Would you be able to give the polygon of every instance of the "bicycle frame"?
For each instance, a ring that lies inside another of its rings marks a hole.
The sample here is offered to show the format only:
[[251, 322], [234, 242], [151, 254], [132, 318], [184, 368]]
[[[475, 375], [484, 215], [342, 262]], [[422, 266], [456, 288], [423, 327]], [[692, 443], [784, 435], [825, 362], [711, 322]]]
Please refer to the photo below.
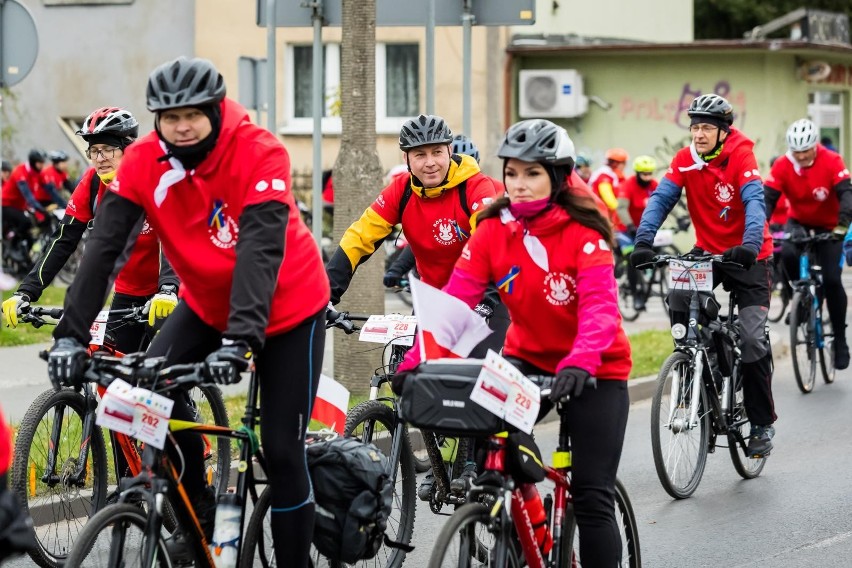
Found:
[[815, 240], [809, 240], [804, 243], [804, 247], [799, 259], [799, 280], [794, 284], [797, 290], [807, 290], [811, 298], [814, 317], [814, 331], [817, 348], [824, 348], [824, 341], [822, 319], [822, 315], [820, 307], [823, 285], [822, 267], [812, 261], [811, 257], [814, 255]]

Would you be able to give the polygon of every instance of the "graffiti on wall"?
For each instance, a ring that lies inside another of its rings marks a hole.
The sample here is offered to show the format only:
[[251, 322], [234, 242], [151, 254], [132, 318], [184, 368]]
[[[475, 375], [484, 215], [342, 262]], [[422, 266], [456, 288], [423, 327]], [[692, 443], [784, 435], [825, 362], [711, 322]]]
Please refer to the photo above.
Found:
[[[689, 125], [689, 119], [687, 113], [690, 104], [694, 98], [709, 91], [699, 88], [695, 88], [688, 82], [683, 84], [678, 94], [673, 98], [669, 99], [655, 96], [646, 98], [630, 95], [623, 96], [620, 103], [620, 119], [650, 120], [660, 122], [670, 122], [681, 128], [686, 129]], [[740, 128], [744, 125], [747, 111], [747, 98], [744, 90], [734, 91], [727, 80], [719, 80], [709, 92], [715, 93], [728, 99], [735, 109], [734, 118]]]

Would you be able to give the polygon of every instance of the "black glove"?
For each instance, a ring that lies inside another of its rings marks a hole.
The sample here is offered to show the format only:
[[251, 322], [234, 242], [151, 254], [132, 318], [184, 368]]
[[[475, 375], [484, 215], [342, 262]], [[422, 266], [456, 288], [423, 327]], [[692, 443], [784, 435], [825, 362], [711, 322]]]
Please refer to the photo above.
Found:
[[403, 278], [403, 275], [396, 271], [391, 269], [387, 271], [384, 275], [383, 280], [383, 285], [387, 288], [397, 288], [401, 287], [401, 282]]
[[636, 234], [637, 230], [636, 226], [632, 224], [625, 226], [625, 232], [631, 239], [635, 239]]
[[726, 261], [736, 263], [741, 265], [747, 270], [753, 266], [757, 258], [757, 253], [751, 250], [750, 248], [739, 245], [726, 250], [723, 254], [723, 260]]
[[[567, 397], [577, 398], [581, 395], [590, 376], [589, 372], [577, 367], [565, 367], [558, 372], [553, 383], [549, 397], [552, 402], [558, 402]], [[596, 388], [596, 382], [593, 380], [589, 382], [589, 388]]]
[[634, 244], [634, 249], [629, 259], [631, 264], [634, 268], [652, 262], [656, 255], [656, 254], [651, 245], [643, 242]]
[[206, 377], [217, 384], [224, 385], [237, 384], [241, 379], [240, 373], [248, 370], [253, 354], [251, 347], [245, 341], [226, 339], [222, 339], [222, 346], [217, 350], [211, 353], [205, 360], [204, 372]]
[[703, 256], [707, 254], [705, 250], [697, 246], [694, 246], [691, 250], [687, 252], [687, 256], [691, 256], [698, 257]]
[[80, 389], [89, 355], [87, 348], [74, 338], [58, 338], [48, 353], [48, 375], [54, 387], [58, 389], [62, 386], [72, 386]]

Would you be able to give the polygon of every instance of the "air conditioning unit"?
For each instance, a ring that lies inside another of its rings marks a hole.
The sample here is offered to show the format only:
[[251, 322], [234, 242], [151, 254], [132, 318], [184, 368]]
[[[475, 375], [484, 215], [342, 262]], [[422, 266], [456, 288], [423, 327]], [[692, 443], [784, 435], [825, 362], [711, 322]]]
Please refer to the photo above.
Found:
[[569, 118], [581, 116], [588, 111], [588, 98], [584, 95], [582, 76], [575, 70], [521, 70], [519, 74], [519, 114], [520, 118], [551, 117]]

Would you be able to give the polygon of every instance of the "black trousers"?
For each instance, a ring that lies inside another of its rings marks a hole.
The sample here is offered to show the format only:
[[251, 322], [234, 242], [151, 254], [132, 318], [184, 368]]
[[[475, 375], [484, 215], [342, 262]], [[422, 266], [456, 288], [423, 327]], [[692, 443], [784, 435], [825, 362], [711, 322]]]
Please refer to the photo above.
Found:
[[[612, 568], [618, 566], [622, 558], [621, 540], [615, 517], [615, 481], [623, 446], [629, 409], [627, 381], [598, 379], [596, 389], [585, 389], [580, 397], [571, 400], [562, 407], [561, 426], [570, 437], [572, 456], [571, 487], [580, 540], [580, 554], [584, 568]], [[550, 374], [526, 362], [514, 358], [510, 361], [524, 374]], [[552, 403], [545, 398], [542, 402], [539, 419], [543, 418], [552, 408]]]
[[[818, 242], [815, 247], [816, 262], [822, 267], [825, 299], [829, 316], [838, 344], [846, 344], [845, 326], [847, 305], [847, 296], [841, 280], [842, 267], [840, 263], [843, 249], [842, 240]], [[799, 259], [802, 251], [801, 247], [786, 240], [782, 245], [782, 250], [781, 254], [788, 279], [792, 281], [799, 281]], [[807, 230], [812, 230], [818, 234], [830, 232], [825, 229], [801, 225], [796, 220], [789, 219], [786, 227], [786, 231], [793, 234]]]
[[[324, 309], [290, 331], [266, 338], [265, 347], [255, 355], [256, 372], [260, 385], [260, 434], [272, 492], [272, 530], [276, 555], [280, 564], [307, 566], [313, 529], [314, 505], [305, 455], [305, 435], [317, 390], [325, 344]], [[148, 352], [151, 357], [166, 356], [167, 365], [203, 361], [206, 356], [220, 346], [222, 334], [202, 321], [185, 303], [181, 302], [165, 322], [161, 331], [153, 340]], [[183, 482], [190, 497], [197, 495], [205, 488], [202, 439], [198, 436], [186, 432], [174, 434], [182, 451], [185, 464]], [[177, 396], [172, 416], [184, 420], [195, 420], [194, 412], [186, 401]], [[170, 455], [176, 464], [181, 463], [177, 455]]]

